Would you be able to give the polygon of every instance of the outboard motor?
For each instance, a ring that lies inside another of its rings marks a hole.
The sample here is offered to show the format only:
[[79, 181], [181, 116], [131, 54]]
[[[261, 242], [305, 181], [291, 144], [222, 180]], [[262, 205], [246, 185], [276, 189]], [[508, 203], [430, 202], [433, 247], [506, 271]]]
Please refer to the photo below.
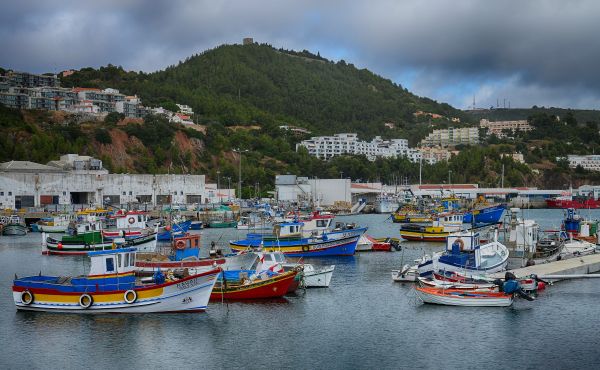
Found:
[[505, 275], [505, 281], [502, 286], [502, 291], [507, 294], [512, 294], [517, 295], [529, 301], [533, 301], [534, 297], [524, 292], [516, 278], [514, 274], [508, 271]]

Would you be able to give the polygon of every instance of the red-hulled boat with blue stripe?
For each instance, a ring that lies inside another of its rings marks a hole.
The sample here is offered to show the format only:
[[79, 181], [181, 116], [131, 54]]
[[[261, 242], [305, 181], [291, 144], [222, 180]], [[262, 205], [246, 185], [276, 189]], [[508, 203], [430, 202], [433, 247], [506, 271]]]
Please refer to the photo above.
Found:
[[317, 237], [306, 238], [302, 236], [303, 222], [287, 222], [278, 224], [274, 228], [274, 233], [269, 235], [257, 234], [248, 234], [246, 239], [235, 241], [230, 241], [230, 246], [233, 251], [239, 252], [256, 248], [261, 248], [266, 252], [280, 251], [288, 256], [297, 257], [347, 256], [355, 253], [356, 246], [360, 237], [366, 230], [366, 228], [362, 228], [325, 233]]
[[14, 279], [12, 291], [14, 302], [18, 310], [88, 313], [138, 313], [161, 312], [195, 312], [205, 310], [218, 275], [221, 270], [215, 269], [198, 274], [186, 276], [179, 279], [174, 277], [166, 278], [159, 270], [153, 277], [146, 280], [138, 280], [134, 274], [136, 253], [135, 247], [93, 252], [88, 253], [91, 259], [90, 274], [83, 276], [46, 276], [40, 275]]

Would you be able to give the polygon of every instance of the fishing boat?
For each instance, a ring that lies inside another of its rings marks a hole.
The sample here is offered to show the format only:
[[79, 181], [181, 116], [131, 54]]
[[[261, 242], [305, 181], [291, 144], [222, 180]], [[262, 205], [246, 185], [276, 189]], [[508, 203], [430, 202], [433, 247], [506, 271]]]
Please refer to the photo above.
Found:
[[436, 216], [429, 226], [410, 224], [402, 225], [400, 229], [400, 235], [403, 239], [411, 241], [442, 242], [444, 242], [450, 233], [460, 230], [462, 228], [463, 220], [463, 215], [459, 213], [443, 213]]
[[148, 227], [147, 223], [148, 219], [148, 216], [146, 212], [136, 211], [130, 211], [120, 210], [113, 215], [109, 216], [107, 220], [108, 227], [102, 230], [103, 237], [108, 239], [121, 237], [126, 238], [139, 237], [151, 233], [152, 229]]
[[279, 252], [262, 253], [262, 260], [263, 268], [272, 268], [278, 264], [282, 267], [284, 271], [290, 271], [296, 269], [300, 269], [303, 273], [303, 284], [305, 288], [316, 287], [329, 287], [335, 267], [335, 265], [322, 266], [318, 266], [311, 264], [298, 262], [294, 263], [288, 261], [283, 253]]
[[417, 209], [417, 208], [411, 205], [404, 205], [395, 212], [393, 213], [392, 218], [393, 223], [428, 223], [433, 220], [432, 213]]
[[374, 207], [375, 209], [375, 213], [381, 214], [385, 214], [385, 213], [389, 214], [393, 213], [400, 207], [400, 203], [399, 199], [395, 196], [389, 195], [385, 193], [378, 195], [375, 201]]
[[189, 230], [191, 226], [192, 220], [183, 221], [175, 222], [170, 225], [167, 225], [158, 230], [158, 234], [157, 241], [170, 241], [177, 237], [184, 236]]
[[480, 245], [480, 232], [470, 231], [451, 234], [447, 237], [446, 246], [446, 250], [441, 252], [436, 252], [429, 261], [420, 264], [418, 268], [420, 276], [429, 276], [435, 272], [444, 271], [457, 272], [467, 276], [476, 275], [483, 275], [503, 271], [508, 263], [509, 253], [508, 249], [504, 245], [497, 241], [497, 233], [495, 233], [494, 239], [486, 244]]
[[2, 230], [3, 235], [12, 236], [23, 236], [27, 234], [28, 230], [26, 225], [24, 221], [20, 216], [16, 215], [12, 215], [9, 217], [3, 217], [1, 221], [2, 225], [3, 225]]
[[252, 272], [237, 270], [232, 271], [223, 271], [210, 296], [210, 301], [231, 300], [248, 300], [274, 298], [278, 298], [282, 297], [289, 292], [290, 286], [299, 284], [294, 280], [300, 271], [294, 270], [278, 274], [265, 272], [258, 274], [252, 274]]
[[510, 306], [513, 302], [513, 295], [496, 292], [485, 292], [467, 291], [459, 289], [447, 289], [431, 287], [421, 287], [415, 286], [414, 289], [418, 298], [424, 303], [444, 305], [459, 306], [484, 307], [505, 307]]
[[221, 220], [212, 220], [208, 222], [207, 227], [212, 228], [234, 228], [237, 226], [238, 222], [234, 220], [230, 220], [225, 219]]
[[402, 268], [398, 270], [392, 270], [391, 272], [392, 280], [396, 282], [416, 282], [419, 275], [418, 265], [426, 262], [430, 260], [430, 257], [428, 255], [424, 255], [420, 258], [414, 260], [413, 265], [406, 264], [402, 265], [403, 263], [404, 251], [402, 257], [400, 264]]
[[160, 247], [160, 252], [148, 253], [138, 253], [135, 265], [137, 271], [143, 273], [153, 273], [158, 270], [167, 271], [182, 272], [187, 269], [189, 273], [194, 274], [210, 270], [217, 266], [225, 264], [226, 258], [200, 258], [200, 234], [189, 234], [184, 236], [176, 238], [165, 248]]
[[153, 252], [156, 248], [157, 243], [156, 236], [156, 232], [135, 238], [130, 238], [126, 239], [122, 238], [107, 239], [102, 236], [102, 223], [98, 220], [74, 224], [75, 228], [71, 234], [65, 234], [59, 237], [52, 237], [42, 232], [42, 254], [48, 254], [71, 255], [84, 255], [91, 251], [98, 251], [126, 247], [135, 247], [142, 252]]
[[596, 209], [600, 208], [600, 199], [595, 199], [591, 193], [589, 196], [573, 196], [570, 192], [569, 194], [554, 198], [546, 200], [547, 208], [554, 208], [567, 209], [571, 208], [576, 209]]
[[584, 240], [591, 243], [598, 244], [600, 238], [598, 221], [587, 220], [583, 217], [573, 208], [570, 208], [565, 211], [565, 218], [563, 219], [561, 228], [566, 233], [568, 237], [580, 240]]
[[191, 230], [201, 230], [203, 227], [203, 221], [199, 220], [194, 220], [191, 222], [190, 229]]
[[260, 219], [254, 218], [250, 216], [241, 216], [235, 227], [239, 230], [269, 230], [273, 228], [273, 224], [269, 221], [264, 219]]
[[61, 214], [46, 218], [39, 221], [35, 224], [36, 228], [35, 230], [33, 228], [33, 223], [32, 226], [32, 231], [46, 232], [47, 233], [62, 233], [66, 232], [69, 225], [72, 221], [71, 215], [67, 214]]
[[273, 234], [248, 234], [246, 239], [235, 241], [230, 241], [230, 248], [236, 252], [246, 251], [250, 249], [262, 249], [267, 252], [280, 251], [288, 256], [299, 257], [346, 256], [353, 255], [359, 238], [367, 229], [360, 229], [348, 231], [341, 231], [324, 234], [320, 236], [307, 238], [302, 235], [303, 222], [286, 222], [275, 225]]
[[89, 274], [82, 276], [52, 276], [38, 275], [14, 279], [12, 288], [14, 302], [18, 310], [81, 313], [141, 313], [164, 312], [196, 312], [205, 310], [220, 270], [215, 269], [198, 274], [186, 276], [179, 279], [166, 278], [161, 272], [157, 272], [154, 277], [147, 282], [139, 279], [134, 275], [136, 254], [135, 247], [111, 250], [88, 252], [91, 261]]
[[385, 238], [377, 239], [365, 234], [362, 234], [357, 244], [356, 252], [375, 251], [383, 251], [388, 252], [392, 250], [392, 243]]
[[471, 224], [495, 224], [501, 221], [506, 207], [505, 205], [497, 203], [491, 204], [487, 202], [481, 197], [474, 205], [473, 209], [466, 211], [464, 215], [463, 222]]

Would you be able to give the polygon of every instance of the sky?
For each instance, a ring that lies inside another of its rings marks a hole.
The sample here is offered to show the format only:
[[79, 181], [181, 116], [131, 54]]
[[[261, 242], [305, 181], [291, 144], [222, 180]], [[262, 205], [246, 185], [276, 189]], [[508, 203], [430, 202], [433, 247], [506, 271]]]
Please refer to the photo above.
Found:
[[40, 73], [114, 64], [129, 70], [157, 71], [195, 54], [223, 44], [241, 43], [243, 37], [253, 37], [255, 41], [287, 49], [308, 50], [335, 61], [342, 59], [360, 68], [366, 68], [405, 87], [414, 93], [464, 109], [472, 108], [474, 98], [477, 107], [526, 107], [537, 106], [592, 109], [600, 109], [600, 41], [600, 2], [589, 0], [509, 0], [497, 1], [475, 0], [237, 0], [114, 0], [92, 1], [3, 0], [0, 12], [0, 67]]

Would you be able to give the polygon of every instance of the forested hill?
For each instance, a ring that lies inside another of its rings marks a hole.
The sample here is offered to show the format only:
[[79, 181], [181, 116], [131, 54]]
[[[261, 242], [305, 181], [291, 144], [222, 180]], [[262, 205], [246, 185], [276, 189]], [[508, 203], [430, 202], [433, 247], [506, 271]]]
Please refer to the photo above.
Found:
[[[414, 124], [420, 119], [412, 113], [420, 111], [439, 114], [448, 118], [457, 117], [464, 121], [470, 120], [469, 116], [447, 104], [441, 104], [427, 98], [417, 97], [400, 86], [365, 69], [360, 69], [342, 60], [335, 63], [307, 51], [297, 52], [275, 49], [268, 45], [253, 44], [249, 45], [224, 45], [191, 57], [175, 66], [150, 74], [125, 71], [121, 68], [110, 65], [99, 69], [85, 68], [61, 80], [63, 86], [96, 87], [113, 87], [129, 94], [138, 94], [146, 106], [169, 106], [173, 103], [189, 104], [204, 122], [217, 121], [224, 125], [253, 125], [266, 123], [289, 124], [307, 128], [317, 134], [331, 134], [341, 132], [358, 132], [361, 137], [368, 138], [377, 135], [392, 137], [424, 136], [432, 128]], [[393, 122], [397, 128], [391, 130], [385, 128], [384, 122]]]

